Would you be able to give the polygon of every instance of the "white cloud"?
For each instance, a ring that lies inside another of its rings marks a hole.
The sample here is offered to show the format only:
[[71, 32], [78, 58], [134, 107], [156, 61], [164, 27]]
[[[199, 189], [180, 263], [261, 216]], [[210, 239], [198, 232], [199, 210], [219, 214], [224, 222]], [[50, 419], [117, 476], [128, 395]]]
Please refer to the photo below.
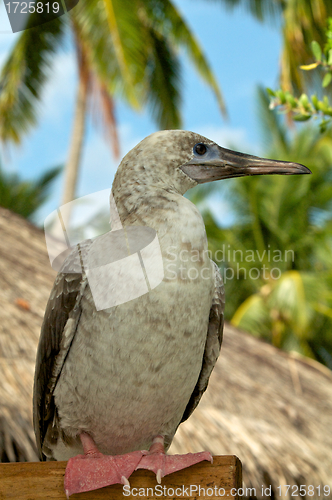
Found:
[[222, 194], [216, 192], [207, 198], [206, 203], [212, 214], [217, 223], [222, 227], [227, 227], [234, 223], [235, 218], [234, 214], [230, 205]]
[[210, 125], [202, 125], [195, 128], [195, 132], [196, 132], [214, 141], [218, 144], [223, 147], [231, 147], [236, 149], [242, 152], [249, 152], [253, 149], [253, 145], [250, 143], [247, 131], [245, 128], [236, 127], [236, 128], [227, 126], [221, 127]]
[[109, 203], [108, 196], [99, 196], [99, 192], [107, 188], [111, 188], [114, 176], [118, 166], [123, 156], [144, 138], [135, 133], [130, 124], [124, 124], [119, 126], [118, 132], [121, 148], [121, 158], [115, 160], [111, 147], [106, 138], [100, 131], [95, 129], [88, 136], [83, 148], [83, 155], [80, 173], [78, 192], [79, 197], [90, 195], [87, 202], [80, 206], [80, 215], [74, 216], [74, 224], [81, 224], [83, 220], [88, 220], [96, 214], [102, 212], [109, 215]]
[[[88, 136], [83, 149], [83, 153], [78, 190], [79, 202], [74, 204], [75, 208], [72, 213], [72, 223], [73, 227], [81, 226], [89, 221], [96, 215], [105, 214], [105, 219], [109, 221], [109, 194], [115, 173], [122, 158], [115, 159], [110, 146], [100, 132], [95, 129]], [[118, 132], [123, 156], [139, 142], [144, 138], [136, 134], [130, 124], [119, 125]], [[91, 237], [96, 235], [95, 229], [87, 226], [85, 229], [85, 237]], [[42, 223], [45, 216], [49, 214], [51, 210], [46, 211], [44, 210], [39, 214], [38, 222]], [[48, 209], [52, 206], [48, 204]]]
[[44, 89], [40, 107], [41, 111], [40, 118], [51, 120], [54, 122], [60, 123], [69, 108], [72, 108], [75, 97], [77, 85], [77, 71], [74, 51], [72, 50], [69, 52], [60, 52], [54, 56], [53, 64], [50, 69], [49, 79]]
[[111, 144], [108, 143], [106, 135], [95, 129], [85, 143], [84, 148], [84, 152], [82, 164], [82, 174], [79, 189], [79, 193], [88, 193], [99, 190], [111, 185], [118, 166], [123, 156], [145, 137], [138, 135], [133, 129], [130, 124], [124, 124], [119, 126], [118, 131], [121, 150], [120, 158], [116, 159], [113, 154]]
[[[122, 152], [123, 157], [126, 154], [141, 141], [144, 139], [145, 135], [141, 135], [137, 133], [129, 123], [126, 123], [119, 126], [119, 134]], [[152, 133], [152, 130], [149, 132]]]

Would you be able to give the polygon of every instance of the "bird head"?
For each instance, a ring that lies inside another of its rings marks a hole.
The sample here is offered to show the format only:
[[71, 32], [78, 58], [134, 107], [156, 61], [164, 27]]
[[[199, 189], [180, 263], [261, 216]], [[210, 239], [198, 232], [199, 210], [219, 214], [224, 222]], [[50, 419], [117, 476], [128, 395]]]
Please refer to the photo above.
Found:
[[200, 135], [199, 142], [194, 143], [191, 159], [185, 163], [180, 167], [183, 172], [199, 184], [228, 178], [258, 175], [276, 174], [281, 175], [304, 174], [311, 174], [311, 171], [303, 165], [291, 162], [262, 158], [234, 151], [221, 147], [215, 143], [201, 136]]
[[277, 174], [281, 175], [300, 174], [308, 174], [312, 172], [306, 167], [297, 163], [261, 158], [223, 148], [214, 142], [196, 133], [180, 130], [165, 130], [150, 135], [142, 141], [125, 156], [119, 168], [116, 181], [120, 183], [123, 188], [126, 183], [133, 185], [133, 181], [142, 189], [147, 186], [151, 186], [172, 189], [182, 194], [195, 185], [227, 178], [255, 175]]

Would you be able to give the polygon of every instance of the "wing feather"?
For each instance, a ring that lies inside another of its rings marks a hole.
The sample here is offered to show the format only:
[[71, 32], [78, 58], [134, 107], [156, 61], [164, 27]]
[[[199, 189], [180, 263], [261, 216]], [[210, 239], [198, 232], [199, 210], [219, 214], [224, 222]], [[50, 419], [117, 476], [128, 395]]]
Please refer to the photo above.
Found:
[[224, 319], [224, 313], [225, 297], [223, 281], [217, 265], [214, 263], [215, 279], [215, 290], [210, 311], [209, 322], [206, 343], [203, 357], [202, 366], [199, 377], [193, 392], [183, 415], [181, 422], [187, 420], [197, 406], [203, 394], [207, 388], [210, 376], [218, 358], [220, 351], [222, 342]]
[[47, 434], [47, 441], [56, 442], [58, 437], [58, 430], [56, 425], [57, 415], [53, 394], [64, 363], [77, 329], [81, 314], [81, 302], [87, 283], [86, 273], [73, 272], [69, 271], [81, 269], [82, 251], [88, 251], [91, 241], [86, 241], [77, 246], [67, 258], [55, 281], [47, 304], [41, 331], [37, 353], [34, 383], [33, 408], [33, 416], [37, 445], [41, 458], [46, 459], [44, 451], [50, 447], [44, 442]]

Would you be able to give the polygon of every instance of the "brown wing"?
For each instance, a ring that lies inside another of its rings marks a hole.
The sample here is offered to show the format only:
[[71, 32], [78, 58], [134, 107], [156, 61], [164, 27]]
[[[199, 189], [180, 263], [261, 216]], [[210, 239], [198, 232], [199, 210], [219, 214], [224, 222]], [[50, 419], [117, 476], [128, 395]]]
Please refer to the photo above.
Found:
[[65, 271], [72, 271], [80, 268], [82, 249], [86, 250], [90, 246], [90, 242], [85, 242], [76, 247], [66, 260], [54, 283], [45, 312], [37, 353], [34, 384], [33, 409], [34, 428], [36, 436], [37, 446], [42, 460], [47, 459], [42, 451], [46, 434], [49, 441], [56, 443], [58, 436], [58, 432], [56, 424], [57, 417], [53, 394], [58, 379], [75, 334], [81, 314], [81, 301], [87, 282], [86, 276], [79, 273]]
[[197, 406], [203, 394], [207, 388], [210, 376], [218, 358], [220, 352], [222, 341], [224, 318], [224, 312], [225, 298], [223, 282], [217, 265], [213, 262], [215, 270], [215, 291], [210, 311], [209, 323], [201, 371], [196, 385], [183, 415], [181, 422], [184, 422], [192, 413]]

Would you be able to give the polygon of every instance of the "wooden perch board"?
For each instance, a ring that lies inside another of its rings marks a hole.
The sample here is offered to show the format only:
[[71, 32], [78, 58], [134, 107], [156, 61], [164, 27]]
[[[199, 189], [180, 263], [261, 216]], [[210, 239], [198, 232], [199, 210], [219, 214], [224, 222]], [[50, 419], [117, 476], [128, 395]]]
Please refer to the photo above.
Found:
[[[212, 464], [205, 462], [194, 465], [187, 469], [169, 475], [162, 479], [162, 484], [158, 486], [161, 493], [154, 495], [157, 484], [155, 476], [152, 472], [144, 470], [135, 471], [130, 478], [130, 486], [133, 494], [124, 495], [122, 485], [114, 485], [90, 492], [72, 495], [69, 500], [121, 500], [137, 498], [143, 498], [147, 500], [154, 498], [165, 500], [176, 498], [192, 499], [207, 498], [214, 500], [223, 496], [236, 499], [241, 498], [232, 488], [237, 490], [242, 487], [242, 474], [241, 463], [236, 456], [215, 456]], [[0, 500], [66, 500], [63, 484], [66, 462], [26, 462], [24, 463], [6, 463], [0, 464]], [[144, 488], [144, 495], [139, 495], [139, 488]]]

